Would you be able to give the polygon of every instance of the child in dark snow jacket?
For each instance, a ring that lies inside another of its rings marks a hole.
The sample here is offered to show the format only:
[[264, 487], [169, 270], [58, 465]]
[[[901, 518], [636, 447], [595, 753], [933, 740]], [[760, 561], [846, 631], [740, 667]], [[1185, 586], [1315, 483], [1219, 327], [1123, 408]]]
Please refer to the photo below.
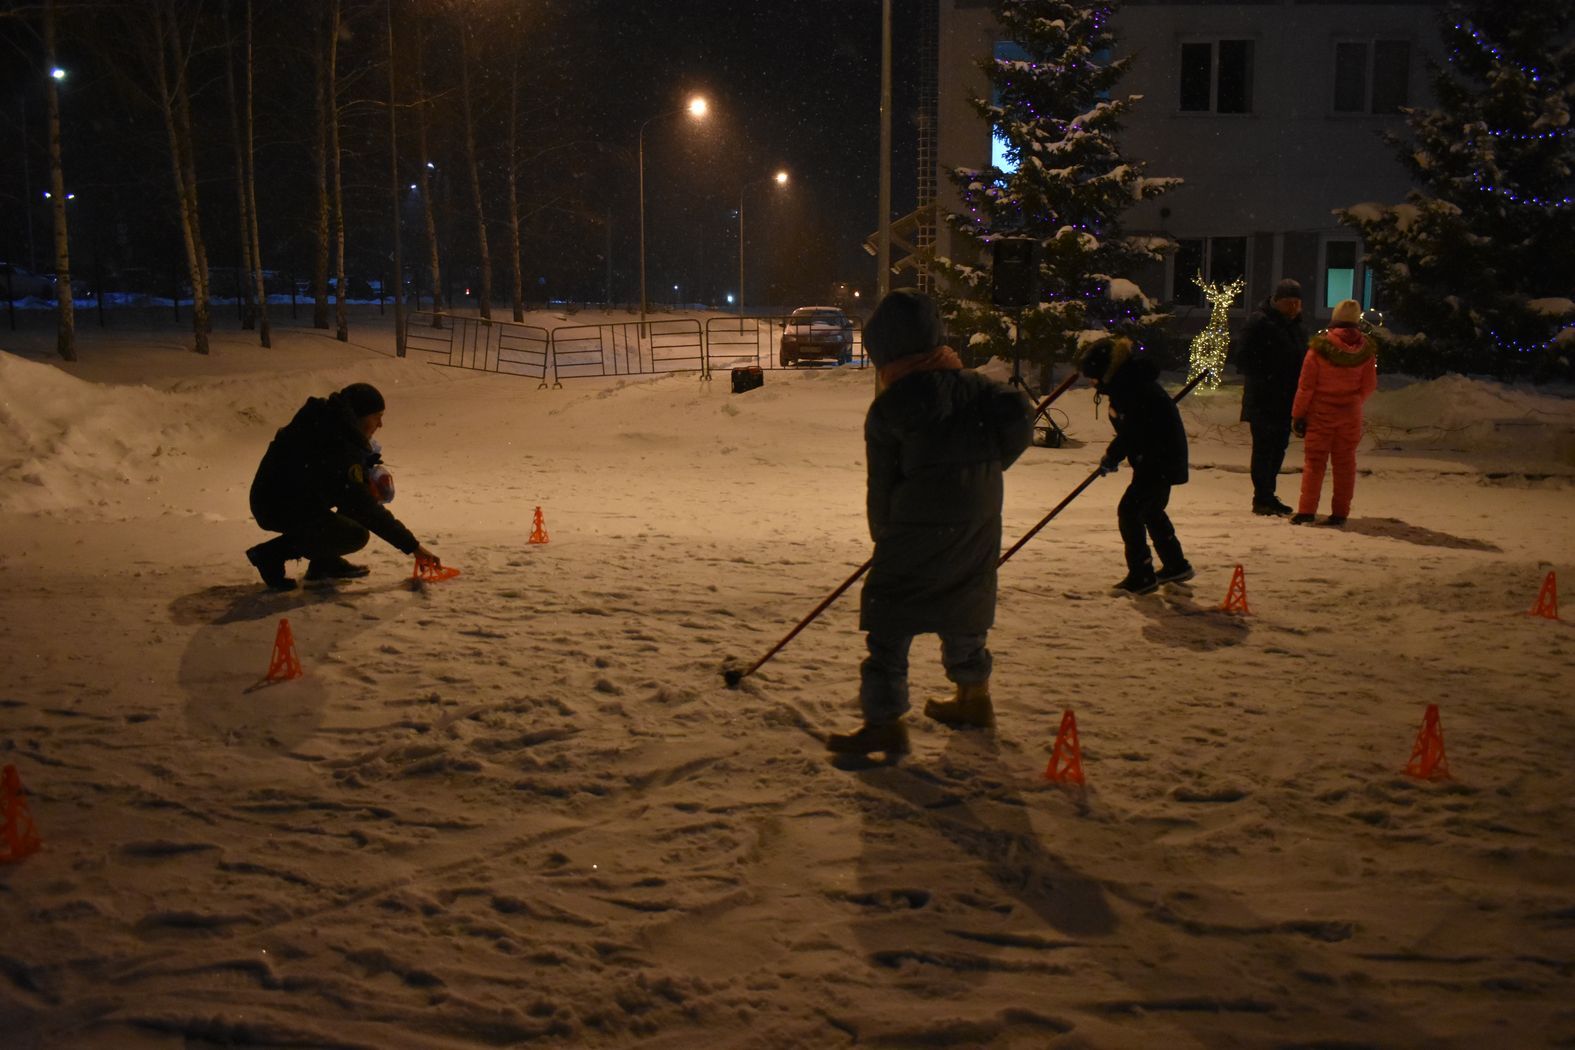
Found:
[[[1158, 381], [1158, 370], [1149, 360], [1132, 357], [1131, 341], [1123, 338], [1105, 338], [1091, 345], [1083, 356], [1080, 371], [1093, 381], [1097, 392], [1109, 399], [1109, 416], [1116, 433], [1100, 462], [1101, 474], [1115, 471], [1124, 458], [1132, 464], [1132, 478], [1117, 507], [1118, 526], [1125, 548], [1127, 575], [1113, 586], [1120, 592], [1146, 595], [1163, 583], [1185, 582], [1194, 575], [1166, 511], [1173, 487], [1188, 481], [1188, 439], [1177, 406]], [[1162, 562], [1156, 571], [1149, 547], [1149, 539]]]
[[1306, 524], [1314, 521], [1326, 468], [1332, 459], [1333, 475], [1331, 510], [1328, 525], [1343, 526], [1350, 512], [1356, 477], [1356, 450], [1362, 436], [1364, 403], [1377, 388], [1376, 342], [1360, 330], [1361, 306], [1354, 300], [1344, 300], [1334, 308], [1329, 329], [1313, 338], [1304, 360], [1292, 410], [1294, 431], [1304, 438], [1304, 464], [1300, 497], [1292, 524]]
[[868, 477], [867, 514], [875, 551], [862, 593], [860, 627], [867, 632], [868, 657], [862, 662], [859, 698], [865, 723], [855, 732], [829, 736], [828, 749], [845, 754], [883, 753], [891, 760], [909, 749], [902, 718], [908, 709], [908, 653], [915, 634], [939, 634], [943, 667], [958, 691], [952, 700], [931, 700], [925, 714], [951, 726], [988, 726], [994, 721], [988, 685], [993, 660], [985, 642], [994, 617], [1002, 525], [1003, 473], [1031, 442], [1030, 406], [1022, 393], [963, 368], [957, 353], [948, 346], [937, 308], [929, 297], [902, 289], [882, 300], [866, 326], [864, 346], [880, 372], [881, 389], [868, 411], [865, 426]]

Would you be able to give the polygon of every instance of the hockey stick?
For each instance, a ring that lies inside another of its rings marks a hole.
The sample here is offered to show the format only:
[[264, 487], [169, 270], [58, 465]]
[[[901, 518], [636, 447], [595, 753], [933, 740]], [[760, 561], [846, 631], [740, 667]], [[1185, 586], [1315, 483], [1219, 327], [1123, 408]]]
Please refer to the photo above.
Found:
[[[799, 633], [821, 614], [871, 567], [874, 558], [870, 557], [805, 617], [794, 626], [778, 643], [752, 664], [743, 669], [726, 661], [721, 673], [728, 688], [736, 688], [743, 679], [754, 672], [783, 648]], [[1040, 402], [1029, 419], [1036, 419], [1050, 404], [1075, 383], [1081, 375], [1074, 370], [1066, 379]]]

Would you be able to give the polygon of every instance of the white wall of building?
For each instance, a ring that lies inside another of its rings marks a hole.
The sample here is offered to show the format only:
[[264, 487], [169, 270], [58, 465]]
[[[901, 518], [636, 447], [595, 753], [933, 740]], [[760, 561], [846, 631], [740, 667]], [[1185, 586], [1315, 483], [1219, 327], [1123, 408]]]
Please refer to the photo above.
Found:
[[[1353, 232], [1336, 222], [1332, 209], [1365, 201], [1399, 202], [1409, 189], [1408, 178], [1380, 133], [1405, 129], [1402, 116], [1338, 111], [1335, 103], [1337, 48], [1349, 60], [1362, 42], [1409, 41], [1407, 101], [1428, 104], [1428, 59], [1442, 60], [1437, 32], [1438, 3], [1273, 2], [1248, 5], [1157, 2], [1123, 4], [1115, 18], [1119, 53], [1137, 58], [1117, 91], [1145, 96], [1127, 119], [1121, 141], [1125, 156], [1146, 162], [1149, 175], [1182, 177], [1186, 186], [1132, 209], [1126, 223], [1132, 232], [1161, 232], [1178, 239], [1244, 238], [1249, 305], [1262, 300], [1283, 275], [1301, 280], [1309, 315], [1327, 317], [1328, 264], [1358, 241]], [[942, 207], [955, 210], [961, 202], [945, 173], [951, 167], [988, 164], [991, 134], [966, 101], [989, 88], [978, 66], [1000, 36], [987, 5], [976, 0], [940, 0], [939, 138]], [[1182, 46], [1215, 43], [1222, 40], [1252, 41], [1251, 111], [1244, 113], [1184, 112], [1181, 104]], [[1145, 291], [1168, 301], [1175, 286], [1174, 260], [1163, 274], [1142, 274]], [[963, 251], [944, 230], [937, 237], [942, 255]], [[1354, 282], [1360, 298], [1362, 280], [1359, 260]]]

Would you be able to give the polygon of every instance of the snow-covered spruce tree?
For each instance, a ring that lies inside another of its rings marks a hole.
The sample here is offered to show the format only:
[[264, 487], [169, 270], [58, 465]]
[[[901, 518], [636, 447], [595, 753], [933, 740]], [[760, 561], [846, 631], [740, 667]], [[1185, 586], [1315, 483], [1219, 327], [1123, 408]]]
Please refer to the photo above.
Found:
[[1451, 370], [1542, 377], [1569, 373], [1575, 344], [1575, 305], [1575, 136], [1570, 110], [1575, 104], [1575, 8], [1568, 4], [1504, 4], [1497, 0], [1475, 0], [1445, 9], [1441, 28], [1448, 62], [1431, 68], [1435, 107], [1406, 109], [1409, 134], [1388, 136], [1418, 187], [1399, 205], [1364, 204], [1336, 211], [1340, 220], [1361, 232], [1376, 280], [1379, 304], [1417, 336], [1399, 343], [1395, 356], [1404, 369], [1432, 375]]
[[946, 221], [980, 252], [979, 264], [942, 257], [934, 261], [946, 289], [940, 296], [952, 331], [968, 334], [975, 356], [1010, 356], [1013, 352], [1013, 314], [991, 305], [990, 243], [1000, 237], [1027, 236], [1039, 242], [1038, 304], [1023, 311], [1017, 351], [1039, 366], [1073, 357], [1079, 342], [1112, 331], [1141, 338], [1164, 317], [1129, 277], [1142, 265], [1163, 257], [1174, 245], [1168, 238], [1125, 236], [1120, 221], [1125, 210], [1180, 183], [1179, 179], [1145, 177], [1142, 164], [1125, 161], [1115, 140], [1121, 117], [1141, 96], [1116, 97], [1112, 92], [1132, 59], [1114, 59], [1113, 4], [1042, 0], [997, 0], [993, 8], [1005, 38], [1016, 43], [1027, 59], [992, 58], [981, 64], [995, 97], [971, 100], [976, 110], [1000, 134], [1015, 172], [995, 167], [954, 169], [949, 175], [961, 192], [963, 211], [946, 215]]

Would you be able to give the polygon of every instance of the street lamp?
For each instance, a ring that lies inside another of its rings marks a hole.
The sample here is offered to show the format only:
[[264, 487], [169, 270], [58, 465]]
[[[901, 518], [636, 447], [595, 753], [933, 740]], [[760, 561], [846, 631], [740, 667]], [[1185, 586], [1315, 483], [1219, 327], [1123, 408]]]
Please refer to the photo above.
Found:
[[739, 224], [739, 271], [738, 294], [738, 311], [742, 328], [744, 313], [744, 193], [751, 186], [768, 181], [773, 181], [779, 186], [785, 186], [790, 179], [786, 170], [779, 170], [773, 175], [744, 183], [740, 188], [738, 214]]
[[639, 285], [640, 335], [645, 335], [647, 297], [646, 290], [645, 209], [643, 143], [645, 128], [656, 120], [682, 113], [687, 113], [696, 120], [704, 119], [708, 108], [704, 97], [696, 95], [682, 108], [662, 113], [648, 119], [640, 125], [637, 144], [639, 192]]

